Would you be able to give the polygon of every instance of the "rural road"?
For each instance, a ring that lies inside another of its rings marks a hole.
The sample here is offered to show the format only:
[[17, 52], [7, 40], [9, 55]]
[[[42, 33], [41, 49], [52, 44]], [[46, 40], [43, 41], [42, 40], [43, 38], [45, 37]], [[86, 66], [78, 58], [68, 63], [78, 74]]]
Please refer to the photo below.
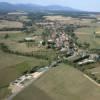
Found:
[[33, 79], [30, 81], [26, 84], [25, 84], [24, 88], [23, 88], [19, 91], [15, 93], [14, 93], [6, 99], [4, 100], [11, 100], [18, 94], [22, 91], [28, 86], [32, 84], [36, 79]]
[[[41, 77], [45, 72], [47, 72], [51, 67], [55, 66], [55, 64], [57, 63], [57, 61], [52, 62], [51, 64], [49, 65], [50, 67], [47, 66], [44, 67], [44, 69], [43, 68], [41, 72], [44, 72], [39, 77], [36, 78], [34, 78], [25, 84], [23, 88], [15, 93], [14, 93], [5, 99], [4, 100], [12, 100], [18, 94], [23, 91], [27, 87], [32, 84], [34, 81], [37, 80], [38, 78]], [[47, 69], [46, 67], [48, 67]], [[40, 71], [40, 69], [38, 71]], [[56, 62], [56, 63], [55, 62]], [[46, 69], [45, 68], [46, 68]]]
[[85, 74], [82, 75], [89, 80], [94, 84], [95, 84], [95, 85], [100, 87], [100, 84], [99, 84], [87, 75]]

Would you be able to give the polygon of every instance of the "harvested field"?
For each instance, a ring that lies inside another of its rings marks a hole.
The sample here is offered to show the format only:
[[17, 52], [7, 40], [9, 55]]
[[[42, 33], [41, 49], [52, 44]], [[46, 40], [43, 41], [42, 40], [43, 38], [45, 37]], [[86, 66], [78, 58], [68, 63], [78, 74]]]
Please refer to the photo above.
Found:
[[58, 15], [59, 16], [44, 16], [45, 20], [56, 21], [58, 21], [62, 23], [69, 24], [82, 25], [91, 25], [91, 21], [92, 23], [93, 19], [85, 19], [73, 18], [69, 16], [69, 17], [62, 16]]
[[22, 28], [23, 26], [24, 25], [20, 22], [14, 21], [3, 20], [0, 20], [0, 29], [5, 28]]

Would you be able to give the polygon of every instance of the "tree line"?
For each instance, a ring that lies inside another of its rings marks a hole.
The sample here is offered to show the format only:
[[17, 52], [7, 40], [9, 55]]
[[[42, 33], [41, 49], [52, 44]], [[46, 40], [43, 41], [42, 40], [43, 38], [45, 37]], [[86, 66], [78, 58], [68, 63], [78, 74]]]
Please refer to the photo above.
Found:
[[34, 57], [38, 59], [50, 60], [49, 59], [49, 55], [48, 57], [46, 53], [44, 54], [43, 54], [45, 51], [44, 52], [40, 51], [33, 52], [29, 53], [25, 53], [17, 51], [12, 51], [14, 50], [9, 49], [9, 47], [3, 43], [0, 44], [0, 49], [4, 52], [8, 53], [13, 54], [24, 56], [30, 57]]

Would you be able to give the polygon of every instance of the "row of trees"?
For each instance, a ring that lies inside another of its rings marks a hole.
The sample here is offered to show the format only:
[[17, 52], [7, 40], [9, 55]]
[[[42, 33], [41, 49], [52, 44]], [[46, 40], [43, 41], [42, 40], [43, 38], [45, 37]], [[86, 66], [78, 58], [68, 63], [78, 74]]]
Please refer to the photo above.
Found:
[[0, 44], [0, 49], [4, 52], [6, 53], [18, 55], [22, 56], [33, 57], [39, 59], [47, 60], [48, 62], [49, 63], [50, 63], [54, 60], [56, 59], [57, 55], [54, 51], [35, 51], [27, 53], [28, 52], [23, 53], [25, 52], [14, 51], [10, 49], [9, 48], [8, 46], [3, 43]]
[[0, 29], [0, 31], [22, 31], [26, 29], [24, 28], [4, 28]]
[[50, 30], [46, 28], [45, 28], [43, 32], [42, 33], [42, 37], [44, 42], [47, 42], [48, 38], [50, 35]]
[[1, 43], [0, 46], [1, 50], [7, 53], [19, 55], [24, 56], [35, 57], [35, 58], [48, 60], [50, 58], [45, 54], [44, 56], [44, 53], [40, 51], [41, 52], [35, 52], [27, 53], [23, 53], [18, 51], [14, 51], [9, 49], [8, 46], [3, 43]]

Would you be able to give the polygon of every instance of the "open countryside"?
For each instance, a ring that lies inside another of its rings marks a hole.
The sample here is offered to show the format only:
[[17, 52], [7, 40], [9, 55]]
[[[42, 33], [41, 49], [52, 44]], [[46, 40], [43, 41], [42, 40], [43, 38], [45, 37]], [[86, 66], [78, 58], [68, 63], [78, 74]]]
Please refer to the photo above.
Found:
[[[67, 98], [71, 100], [99, 100], [100, 96], [99, 94], [100, 90], [98, 87], [82, 75], [84, 74], [78, 71], [72, 67], [68, 65], [64, 64], [62, 64], [57, 67], [51, 70], [44, 75], [36, 81], [31, 85], [24, 90], [24, 91], [14, 98], [14, 100], [21, 100], [22, 97], [25, 100], [29, 99], [28, 98], [28, 96], [30, 100], [32, 100], [32, 98], [36, 99], [37, 100], [41, 100], [41, 97], [45, 100], [47, 99], [47, 95], [48, 96], [48, 100], [50, 99], [51, 100], [65, 100], [65, 98]], [[40, 96], [37, 96], [37, 92], [38, 90], [38, 95]], [[34, 90], [36, 89], [37, 91]], [[42, 96], [41, 94], [42, 91]]]
[[15, 4], [4, 2], [0, 2], [1, 7], [0, 8], [0, 100], [99, 100], [100, 98], [100, 13], [98, 12], [86, 11], [82, 11], [67, 7], [59, 6], [53, 5], [55, 6], [45, 6], [25, 4]]

